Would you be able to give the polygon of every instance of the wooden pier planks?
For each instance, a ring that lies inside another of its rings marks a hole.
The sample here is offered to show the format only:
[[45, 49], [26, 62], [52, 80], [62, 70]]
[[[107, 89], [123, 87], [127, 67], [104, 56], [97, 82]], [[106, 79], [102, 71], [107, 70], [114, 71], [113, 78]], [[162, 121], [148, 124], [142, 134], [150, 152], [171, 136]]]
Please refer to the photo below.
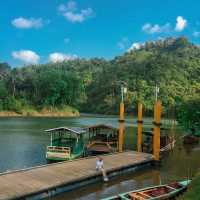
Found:
[[[100, 174], [95, 169], [96, 161], [97, 157], [92, 157], [88, 158], [78, 159], [76, 160], [53, 164], [22, 170], [6, 173], [4, 174], [0, 174], [0, 200], [20, 198], [20, 197], [24, 197], [50, 189], [53, 187], [55, 188], [63, 185], [81, 181], [81, 180]], [[131, 151], [126, 152], [118, 153], [101, 156], [104, 160], [104, 165], [107, 172], [112, 171], [118, 170], [121, 168], [127, 167], [135, 165], [136, 166], [141, 164], [145, 162], [150, 162], [154, 159], [151, 154], [148, 154]]]

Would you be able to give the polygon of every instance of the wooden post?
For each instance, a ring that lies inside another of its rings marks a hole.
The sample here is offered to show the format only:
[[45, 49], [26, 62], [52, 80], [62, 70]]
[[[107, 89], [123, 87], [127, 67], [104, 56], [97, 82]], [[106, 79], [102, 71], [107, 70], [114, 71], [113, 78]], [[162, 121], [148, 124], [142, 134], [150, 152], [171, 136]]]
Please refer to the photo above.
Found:
[[137, 124], [138, 122], [137, 137], [137, 151], [140, 152], [142, 151], [142, 122], [143, 124], [142, 117], [142, 107], [143, 107], [141, 103], [138, 103], [138, 119]]
[[120, 122], [119, 125], [119, 136], [118, 149], [119, 147], [118, 151], [121, 152], [123, 151], [124, 137], [124, 122]]
[[122, 101], [120, 104], [120, 111], [119, 124], [119, 128], [118, 143], [118, 151], [121, 152], [123, 151], [124, 135], [124, 104]]
[[154, 126], [154, 130], [153, 133], [154, 131], [153, 140], [153, 151], [154, 159], [157, 161], [159, 161], [160, 157], [160, 128], [161, 122], [160, 124], [161, 118], [161, 101], [157, 101], [155, 104], [154, 109], [154, 123], [153, 121]]

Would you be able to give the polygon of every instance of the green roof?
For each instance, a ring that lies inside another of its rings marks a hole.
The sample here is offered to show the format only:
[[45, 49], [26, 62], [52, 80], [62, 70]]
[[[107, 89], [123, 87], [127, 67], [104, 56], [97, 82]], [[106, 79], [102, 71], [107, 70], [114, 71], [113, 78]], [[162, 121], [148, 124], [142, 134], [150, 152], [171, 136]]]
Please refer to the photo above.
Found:
[[57, 132], [61, 131], [73, 133], [78, 134], [78, 135], [86, 133], [86, 131], [84, 129], [76, 127], [75, 128], [63, 127], [58, 127], [56, 128], [49, 129], [44, 131], [49, 133], [50, 131], [51, 133], [54, 132], [56, 133]]

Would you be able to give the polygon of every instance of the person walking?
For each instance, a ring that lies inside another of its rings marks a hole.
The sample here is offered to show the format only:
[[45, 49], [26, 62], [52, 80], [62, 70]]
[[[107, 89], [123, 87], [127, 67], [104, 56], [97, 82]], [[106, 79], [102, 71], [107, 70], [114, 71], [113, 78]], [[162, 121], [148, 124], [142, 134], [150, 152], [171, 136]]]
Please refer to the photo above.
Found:
[[103, 176], [103, 179], [106, 183], [108, 180], [108, 176], [107, 178], [106, 172], [104, 168], [103, 158], [102, 157], [98, 157], [97, 161], [96, 162], [96, 169], [97, 171], [101, 171]]

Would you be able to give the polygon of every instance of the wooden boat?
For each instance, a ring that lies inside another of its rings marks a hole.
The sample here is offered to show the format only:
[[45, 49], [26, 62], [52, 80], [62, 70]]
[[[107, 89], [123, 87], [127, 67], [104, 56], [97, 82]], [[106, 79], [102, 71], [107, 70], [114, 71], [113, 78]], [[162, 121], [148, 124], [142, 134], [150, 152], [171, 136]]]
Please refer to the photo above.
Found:
[[87, 147], [87, 153], [90, 154], [98, 154], [115, 152], [118, 148], [118, 129], [108, 125], [102, 124], [98, 124], [100, 125], [95, 125], [88, 127], [89, 137], [89, 141]]
[[58, 161], [71, 160], [79, 157], [83, 155], [84, 153], [85, 147], [84, 140], [84, 136], [86, 132], [85, 130], [76, 128], [77, 129], [74, 129], [66, 127], [57, 127], [59, 128], [55, 128], [51, 129], [45, 131], [48, 133], [50, 133], [51, 137], [51, 143], [48, 147], [47, 145], [46, 155], [46, 159], [49, 160]]
[[[175, 136], [170, 136], [166, 134], [161, 134], [160, 139], [160, 151], [161, 153], [166, 152], [172, 150], [175, 146], [176, 141], [174, 137]], [[143, 135], [144, 134], [146, 135], [146, 139], [143, 144], [143, 151], [148, 153], [152, 153], [153, 139], [153, 132], [151, 131], [143, 131]]]
[[199, 138], [197, 136], [190, 134], [189, 135], [185, 135], [183, 138], [183, 143], [186, 144], [197, 144], [199, 142]]
[[190, 184], [191, 180], [184, 180], [186, 181], [174, 182], [170, 183], [170, 184], [155, 186], [137, 190], [128, 192], [111, 197], [105, 198], [102, 200], [162, 200], [170, 199], [177, 196], [182, 192], [187, 189], [188, 185]]

